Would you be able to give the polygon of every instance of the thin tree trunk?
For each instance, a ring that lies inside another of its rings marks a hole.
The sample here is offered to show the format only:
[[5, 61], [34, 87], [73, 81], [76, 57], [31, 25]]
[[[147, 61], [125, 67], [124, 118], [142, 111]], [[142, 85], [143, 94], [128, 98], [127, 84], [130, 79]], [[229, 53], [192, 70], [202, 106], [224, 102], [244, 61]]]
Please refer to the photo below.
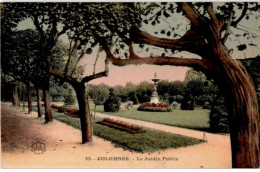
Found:
[[235, 168], [258, 168], [260, 163], [259, 154], [259, 117], [258, 104], [255, 91], [254, 84], [250, 76], [244, 67], [240, 62], [233, 60], [226, 52], [220, 53], [220, 63], [216, 62], [215, 64], [218, 69], [215, 71], [218, 75], [216, 79], [218, 82], [219, 87], [223, 93], [225, 100], [229, 116], [230, 128], [230, 132], [232, 152], [232, 166]]
[[45, 123], [51, 122], [53, 120], [52, 115], [50, 101], [49, 88], [43, 88], [44, 103], [45, 107], [44, 105], [45, 109]]
[[40, 89], [36, 87], [37, 103], [38, 117], [39, 118], [41, 118], [42, 114], [41, 116], [41, 102]]
[[82, 144], [86, 143], [87, 142], [91, 142], [93, 141], [92, 134], [92, 129], [90, 113], [89, 105], [88, 103], [86, 94], [85, 89], [85, 85], [83, 84], [79, 84], [76, 86], [74, 86], [75, 91], [76, 91], [79, 108], [79, 113], [81, 126], [82, 136]]
[[21, 97], [21, 93], [22, 87], [21, 89], [22, 85], [21, 84], [23, 83], [19, 82], [19, 105], [18, 105], [20, 108]]
[[23, 111], [25, 111], [25, 94], [23, 92]]
[[13, 104], [14, 106], [18, 106], [19, 105], [19, 101], [18, 94], [17, 87], [14, 87], [13, 92]]
[[94, 118], [95, 120], [96, 112], [96, 105], [95, 103], [94, 110]]
[[32, 111], [32, 98], [30, 84], [26, 84], [27, 93], [28, 107], [28, 113], [29, 115]]

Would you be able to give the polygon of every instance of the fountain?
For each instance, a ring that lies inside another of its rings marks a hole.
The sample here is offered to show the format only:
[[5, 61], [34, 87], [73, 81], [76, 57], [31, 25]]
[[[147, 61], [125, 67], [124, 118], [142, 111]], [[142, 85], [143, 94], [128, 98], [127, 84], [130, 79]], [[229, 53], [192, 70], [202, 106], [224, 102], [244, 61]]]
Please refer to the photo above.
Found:
[[157, 91], [157, 82], [161, 80], [156, 78], [157, 76], [156, 72], [154, 75], [154, 79], [151, 80], [154, 82], [153, 91], [152, 95], [150, 99], [150, 103], [152, 104], [155, 103], [153, 104], [158, 104], [159, 103], [159, 99]]
[[155, 78], [151, 80], [154, 82], [153, 88], [153, 92], [150, 99], [150, 102], [148, 102], [141, 104], [138, 108], [139, 111], [143, 111], [158, 112], [167, 112], [171, 111], [171, 109], [168, 105], [164, 103], [160, 103], [159, 101], [159, 97], [157, 91], [157, 85], [160, 80], [161, 79], [157, 79], [157, 75], [155, 72], [154, 77]]

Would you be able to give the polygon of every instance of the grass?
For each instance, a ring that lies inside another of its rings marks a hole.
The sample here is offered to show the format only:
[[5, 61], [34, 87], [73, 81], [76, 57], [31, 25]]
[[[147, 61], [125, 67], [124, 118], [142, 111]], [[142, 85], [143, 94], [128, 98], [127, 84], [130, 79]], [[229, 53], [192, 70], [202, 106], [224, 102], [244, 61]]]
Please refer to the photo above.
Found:
[[[110, 141], [118, 147], [121, 147], [127, 150], [139, 152], [153, 152], [166, 149], [173, 148], [185, 147], [197, 144], [204, 142], [204, 141], [197, 139], [169, 133], [143, 128], [142, 127], [143, 133], [132, 134], [102, 125], [96, 124], [96, 122], [102, 120], [101, 118], [96, 118], [96, 120], [92, 121], [93, 127], [93, 134], [106, 140]], [[53, 112], [53, 117], [58, 120], [67, 124], [75, 128], [80, 129], [80, 123], [78, 118], [74, 118], [69, 116], [67, 116], [62, 113]]]
[[[122, 103], [120, 110], [120, 111], [115, 113], [109, 112], [104, 112], [103, 105], [97, 106], [97, 112], [99, 112], [117, 116], [145, 121], [167, 125], [180, 127], [193, 129], [207, 131], [209, 130], [209, 114], [210, 110], [206, 109], [184, 110], [174, 110], [171, 112], [150, 112], [138, 111], [137, 108], [139, 106], [134, 106], [133, 108], [129, 110], [125, 110]], [[93, 102], [90, 102], [90, 109], [94, 111], [94, 106]]]

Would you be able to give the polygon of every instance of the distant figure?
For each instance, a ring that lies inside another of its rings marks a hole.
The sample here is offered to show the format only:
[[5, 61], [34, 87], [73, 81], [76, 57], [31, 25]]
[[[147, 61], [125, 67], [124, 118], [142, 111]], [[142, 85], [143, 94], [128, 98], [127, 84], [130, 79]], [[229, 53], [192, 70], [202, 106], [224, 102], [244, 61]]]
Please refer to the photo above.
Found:
[[127, 101], [125, 105], [125, 109], [129, 110], [129, 109], [133, 107], [133, 101]]

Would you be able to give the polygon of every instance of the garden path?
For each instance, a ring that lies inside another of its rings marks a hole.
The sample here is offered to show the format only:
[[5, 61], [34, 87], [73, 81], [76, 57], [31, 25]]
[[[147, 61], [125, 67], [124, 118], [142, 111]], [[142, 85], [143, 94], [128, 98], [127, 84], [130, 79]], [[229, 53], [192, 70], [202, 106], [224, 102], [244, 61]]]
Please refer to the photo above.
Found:
[[[108, 141], [94, 137], [94, 143], [90, 144], [80, 144], [81, 135], [81, 131], [65, 124], [55, 120], [49, 124], [44, 124], [44, 119], [37, 118], [37, 113], [33, 112], [29, 115], [20, 109], [15, 108], [7, 104], [2, 104], [1, 109], [1, 146], [2, 150], [1, 157], [1, 167], [4, 168], [231, 168], [231, 157], [230, 144], [228, 136], [215, 135], [216, 141], [212, 140], [211, 135], [206, 135], [210, 141], [198, 145], [176, 149], [171, 149], [149, 153], [139, 153], [127, 151], [115, 146]], [[47, 151], [36, 155], [32, 150], [32, 145], [37, 141], [42, 141], [45, 145]], [[129, 161], [116, 161], [106, 160], [110, 157], [128, 157]]]
[[102, 118], [110, 118], [116, 120], [122, 121], [133, 124], [153, 129], [171, 133], [178, 134], [185, 136], [196, 138], [200, 139], [205, 140], [210, 144], [215, 144], [217, 141], [222, 142], [223, 140], [230, 139], [229, 135], [219, 134], [215, 134], [201, 131], [190, 129], [183, 128], [160, 124], [144, 121], [133, 119], [126, 118], [102, 113], [96, 112], [96, 116]]

